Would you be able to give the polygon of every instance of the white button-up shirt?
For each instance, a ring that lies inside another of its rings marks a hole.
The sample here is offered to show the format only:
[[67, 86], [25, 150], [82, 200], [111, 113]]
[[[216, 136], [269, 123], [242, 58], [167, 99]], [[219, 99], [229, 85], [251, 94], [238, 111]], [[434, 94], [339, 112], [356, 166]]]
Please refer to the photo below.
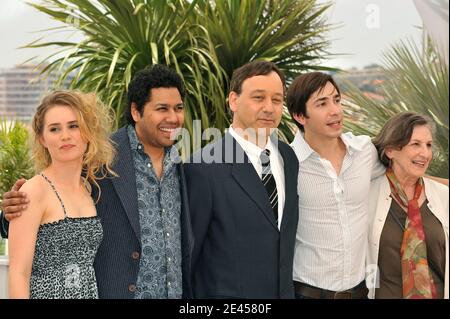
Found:
[[[278, 228], [280, 229], [283, 213], [285, 201], [285, 190], [284, 167], [284, 163], [281, 155], [277, 147], [269, 137], [265, 149], [270, 150], [270, 162], [272, 174], [274, 177], [278, 195]], [[264, 149], [246, 140], [242, 137], [230, 126], [228, 131], [232, 137], [236, 140], [245, 152], [260, 178], [262, 178], [262, 166], [260, 156]]]
[[376, 150], [368, 136], [355, 136], [351, 133], [345, 133], [340, 136], [347, 149], [339, 176], [328, 160], [322, 158], [305, 142], [303, 134], [299, 131], [291, 145], [299, 160], [298, 192], [299, 196], [299, 217], [295, 248], [293, 275], [294, 280], [327, 290], [340, 291], [352, 288], [365, 279], [365, 259], [367, 247], [368, 217], [368, 198], [371, 179], [385, 173], [385, 167], [379, 162]]

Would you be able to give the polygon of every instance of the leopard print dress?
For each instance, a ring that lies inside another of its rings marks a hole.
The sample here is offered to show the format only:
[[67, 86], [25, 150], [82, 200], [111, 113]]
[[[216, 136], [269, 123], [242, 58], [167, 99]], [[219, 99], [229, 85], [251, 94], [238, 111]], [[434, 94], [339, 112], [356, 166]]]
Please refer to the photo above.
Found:
[[64, 212], [64, 219], [54, 222], [40, 225], [38, 232], [32, 268], [30, 287], [30, 298], [35, 299], [89, 299], [98, 298], [98, 292], [93, 264], [96, 253], [103, 236], [103, 230], [98, 216], [91, 217], [75, 218], [68, 217], [63, 203], [52, 183], [45, 175], [41, 174], [50, 185], [60, 201]]

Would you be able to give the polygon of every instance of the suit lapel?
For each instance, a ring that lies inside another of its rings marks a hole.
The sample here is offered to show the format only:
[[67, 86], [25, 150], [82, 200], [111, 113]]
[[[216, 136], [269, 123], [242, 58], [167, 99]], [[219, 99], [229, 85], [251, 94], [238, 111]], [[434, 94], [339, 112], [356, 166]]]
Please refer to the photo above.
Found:
[[[295, 186], [292, 185], [296, 185], [296, 179], [298, 178], [298, 174], [292, 174], [292, 171], [294, 171], [292, 164], [287, 155], [287, 151], [284, 147], [291, 147], [286, 145], [279, 141], [278, 144], [278, 149], [282, 157], [283, 161], [283, 166], [285, 185], [285, 201], [282, 219], [280, 229], [282, 232], [286, 226], [289, 222], [290, 216], [293, 214], [289, 212], [290, 200], [291, 199], [289, 195], [291, 192], [291, 188]], [[298, 207], [293, 208], [298, 210]], [[297, 193], [297, 190], [294, 191]]]
[[127, 133], [126, 127], [122, 127], [113, 137], [113, 141], [116, 143], [117, 155], [117, 159], [113, 166], [113, 170], [120, 176], [117, 178], [113, 178], [112, 181], [114, 187], [124, 208], [131, 225], [140, 243], [141, 241], [139, 218], [138, 202], [134, 163], [131, 153], [130, 145]]
[[189, 205], [187, 191], [186, 180], [182, 164], [177, 164], [177, 171], [179, 175], [180, 186], [181, 202], [181, 214], [180, 218], [181, 222], [182, 237], [183, 243], [182, 247], [184, 251], [182, 255], [186, 254], [186, 256], [191, 255], [193, 247], [194, 237], [191, 226], [191, 222], [189, 210]]
[[230, 134], [226, 133], [223, 146], [223, 158], [226, 163], [232, 164], [232, 176], [242, 189], [254, 202], [260, 209], [264, 215], [276, 230], [278, 231], [278, 226], [275, 224], [275, 220], [272, 209], [269, 202], [267, 192], [256, 171], [242, 148]]

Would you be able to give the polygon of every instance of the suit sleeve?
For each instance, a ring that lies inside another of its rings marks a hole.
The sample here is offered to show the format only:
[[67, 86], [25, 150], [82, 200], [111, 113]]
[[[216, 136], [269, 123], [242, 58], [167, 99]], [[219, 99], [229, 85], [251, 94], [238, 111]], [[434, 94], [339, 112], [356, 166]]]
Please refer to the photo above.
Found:
[[4, 216], [3, 212], [0, 211], [0, 231], [1, 237], [7, 239], [8, 237], [9, 222], [4, 218]]
[[203, 164], [189, 164], [185, 166], [185, 170], [187, 187], [187, 191], [189, 202], [189, 209], [191, 218], [192, 228], [194, 239], [194, 246], [192, 260], [192, 266], [195, 267], [208, 231], [210, 221], [213, 213], [212, 200], [212, 194], [210, 184], [208, 177], [208, 169]]

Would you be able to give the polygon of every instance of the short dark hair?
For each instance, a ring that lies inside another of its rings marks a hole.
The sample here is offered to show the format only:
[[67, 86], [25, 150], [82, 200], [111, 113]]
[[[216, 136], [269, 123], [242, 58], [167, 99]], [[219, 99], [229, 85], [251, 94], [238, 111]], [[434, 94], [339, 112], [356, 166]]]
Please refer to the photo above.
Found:
[[128, 87], [127, 100], [128, 100], [127, 117], [127, 122], [130, 124], [135, 124], [131, 114], [131, 106], [133, 102], [136, 103], [137, 109], [142, 116], [144, 106], [151, 98], [151, 89], [158, 88], [177, 88], [180, 94], [182, 99], [184, 99], [185, 94], [183, 82], [181, 77], [178, 73], [164, 65], [156, 64], [137, 72], [134, 76]]
[[272, 72], [276, 72], [279, 76], [282, 82], [283, 88], [283, 93], [285, 90], [285, 77], [283, 73], [273, 62], [263, 61], [252, 61], [240, 67], [233, 71], [232, 77], [230, 83], [230, 87], [229, 92], [236, 92], [238, 95], [241, 94], [242, 86], [243, 82], [247, 79], [254, 76], [263, 75], [267, 75]]
[[[341, 94], [337, 85], [331, 75], [320, 72], [310, 72], [296, 77], [289, 87], [287, 92], [286, 103], [289, 112], [292, 118], [295, 115], [302, 115], [308, 118], [306, 107], [307, 102], [313, 93], [324, 88], [329, 81], [335, 88], [339, 95]], [[302, 132], [304, 132], [304, 126], [293, 119], [295, 124], [297, 125]]]
[[386, 156], [385, 152], [387, 148], [401, 149], [410, 142], [414, 127], [424, 125], [430, 128], [429, 129], [433, 135], [435, 131], [435, 124], [429, 117], [413, 112], [402, 112], [394, 116], [387, 121], [377, 136], [372, 141], [377, 150], [379, 159], [387, 168], [390, 164], [390, 159]]

